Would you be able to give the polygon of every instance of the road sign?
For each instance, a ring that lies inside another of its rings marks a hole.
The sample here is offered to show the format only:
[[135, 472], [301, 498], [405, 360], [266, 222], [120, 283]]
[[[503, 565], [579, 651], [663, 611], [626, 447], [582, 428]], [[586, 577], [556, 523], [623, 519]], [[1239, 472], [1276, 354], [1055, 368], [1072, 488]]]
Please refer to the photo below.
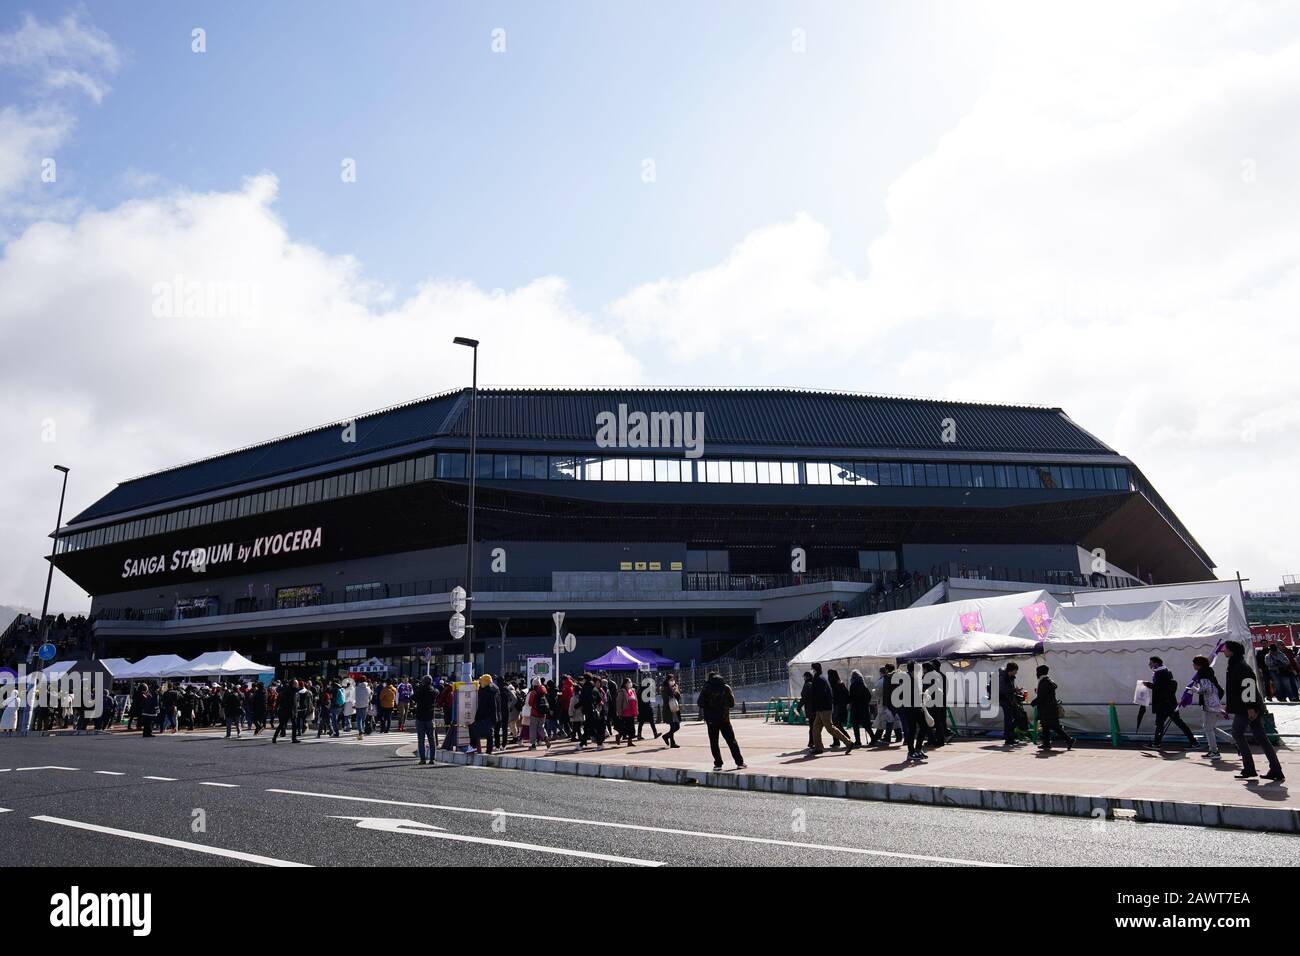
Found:
[[421, 659], [427, 663], [432, 659], [435, 650], [430, 646], [426, 646], [421, 653]]
[[562, 627], [565, 616], [565, 611], [557, 611], [552, 614], [552, 618], [558, 635], [560, 628]]
[[563, 647], [564, 651], [571, 653], [576, 649], [576, 636], [571, 632], [564, 637]]
[[464, 611], [466, 607], [466, 592], [463, 587], [457, 586], [450, 593], [452, 610], [458, 614]]
[[38, 655], [41, 660], [47, 662], [53, 660], [57, 654], [57, 648], [49, 642], [41, 644], [38, 650]]
[[450, 617], [449, 627], [450, 633], [453, 638], [459, 640], [464, 637], [466, 630], [466, 624], [464, 614], [457, 612]]

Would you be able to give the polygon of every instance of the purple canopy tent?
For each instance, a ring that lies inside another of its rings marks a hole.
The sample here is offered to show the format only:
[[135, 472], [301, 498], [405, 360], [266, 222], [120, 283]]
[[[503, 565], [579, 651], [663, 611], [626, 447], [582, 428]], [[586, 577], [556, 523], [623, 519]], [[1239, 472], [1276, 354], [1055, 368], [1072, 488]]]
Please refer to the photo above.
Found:
[[641, 658], [638, 652], [633, 652], [621, 645], [617, 645], [606, 654], [599, 658], [586, 662], [585, 666], [588, 670], [597, 671], [639, 671], [643, 666], [652, 663]]
[[638, 659], [645, 661], [651, 665], [652, 669], [661, 670], [667, 668], [677, 668], [678, 662], [646, 649], [631, 649], [630, 653]]

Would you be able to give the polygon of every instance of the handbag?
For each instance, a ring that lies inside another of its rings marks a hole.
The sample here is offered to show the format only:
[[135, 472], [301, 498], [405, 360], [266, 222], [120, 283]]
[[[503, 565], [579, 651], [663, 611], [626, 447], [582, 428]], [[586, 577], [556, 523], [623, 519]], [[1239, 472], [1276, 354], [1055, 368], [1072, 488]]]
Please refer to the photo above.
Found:
[[521, 708], [520, 716], [523, 720], [532, 716], [532, 709], [531, 705], [526, 704]]

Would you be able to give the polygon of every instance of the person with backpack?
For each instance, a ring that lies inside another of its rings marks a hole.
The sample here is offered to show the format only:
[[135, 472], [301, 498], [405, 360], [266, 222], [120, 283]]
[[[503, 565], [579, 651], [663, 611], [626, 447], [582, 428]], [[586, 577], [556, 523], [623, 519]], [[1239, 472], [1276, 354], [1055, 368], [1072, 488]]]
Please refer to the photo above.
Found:
[[242, 702], [239, 695], [233, 685], [227, 685], [223, 695], [222, 702], [225, 716], [226, 730], [226, 738], [230, 739], [232, 727], [237, 737], [242, 737], [240, 715], [242, 711]]
[[705, 722], [714, 763], [714, 771], [721, 771], [723, 765], [719, 744], [719, 736], [725, 739], [737, 770], [746, 768], [730, 719], [730, 711], [735, 705], [735, 697], [731, 687], [725, 683], [716, 671], [710, 672], [697, 700], [700, 716]]
[[562, 679], [558, 694], [557, 707], [558, 713], [559, 729], [572, 741], [576, 736], [574, 732], [571, 720], [571, 703], [576, 691], [575, 685], [572, 677], [566, 674]]
[[1060, 723], [1061, 708], [1057, 696], [1057, 685], [1049, 676], [1050, 668], [1046, 665], [1041, 665], [1036, 668], [1036, 675], [1039, 679], [1037, 687], [1037, 695], [1031, 706], [1037, 706], [1042, 735], [1041, 750], [1049, 753], [1052, 749], [1052, 736], [1054, 732], [1066, 742], [1067, 750], [1072, 750], [1074, 740], [1062, 727]]
[[1242, 764], [1242, 769], [1235, 778], [1246, 780], [1259, 777], [1246, 736], [1247, 728], [1251, 731], [1256, 744], [1260, 746], [1269, 764], [1269, 770], [1263, 777], [1280, 783], [1285, 780], [1285, 775], [1263, 725], [1264, 707], [1264, 691], [1255, 673], [1246, 662], [1244, 645], [1235, 641], [1227, 641], [1224, 645], [1224, 653], [1228, 658], [1226, 712], [1233, 717], [1232, 733]]
[[549, 700], [545, 686], [539, 678], [534, 678], [533, 683], [528, 695], [527, 704], [529, 711], [528, 725], [529, 729], [529, 750], [536, 750], [539, 739], [544, 742], [547, 750], [550, 746], [550, 738], [546, 728], [546, 722], [551, 713]]

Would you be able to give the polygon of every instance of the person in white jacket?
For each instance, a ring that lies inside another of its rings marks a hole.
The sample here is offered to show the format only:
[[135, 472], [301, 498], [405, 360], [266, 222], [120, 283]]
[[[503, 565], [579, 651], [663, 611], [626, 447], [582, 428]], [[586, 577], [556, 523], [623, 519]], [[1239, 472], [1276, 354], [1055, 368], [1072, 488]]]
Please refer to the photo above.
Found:
[[1205, 741], [1207, 750], [1205, 756], [1213, 760], [1220, 759], [1217, 738], [1217, 725], [1223, 710], [1222, 700], [1224, 692], [1211, 666], [1209, 659], [1204, 656], [1195, 656], [1192, 663], [1196, 669], [1196, 674], [1188, 689], [1192, 692], [1194, 701], [1202, 710]]
[[371, 697], [371, 690], [368, 680], [364, 677], [359, 677], [354, 691], [355, 703], [355, 716], [358, 739], [363, 739], [366, 725], [366, 716], [369, 709]]

